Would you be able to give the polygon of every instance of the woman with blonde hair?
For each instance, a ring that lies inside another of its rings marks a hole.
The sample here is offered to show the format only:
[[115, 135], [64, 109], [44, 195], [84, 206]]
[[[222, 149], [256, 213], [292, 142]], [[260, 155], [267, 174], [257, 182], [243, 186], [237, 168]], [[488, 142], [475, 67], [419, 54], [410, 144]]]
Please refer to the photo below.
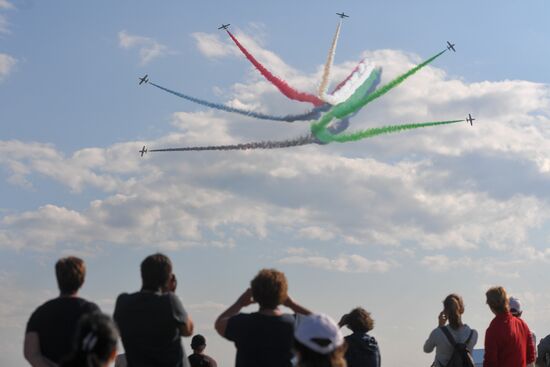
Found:
[[444, 309], [440, 313], [438, 317], [438, 327], [433, 330], [424, 345], [424, 352], [430, 353], [435, 349], [436, 351], [433, 366], [446, 366], [451, 359], [455, 350], [455, 344], [465, 344], [467, 350], [471, 352], [477, 341], [478, 335], [476, 330], [472, 329], [462, 321], [462, 315], [464, 312], [464, 304], [462, 298], [456, 294], [451, 294], [447, 296], [443, 302]]

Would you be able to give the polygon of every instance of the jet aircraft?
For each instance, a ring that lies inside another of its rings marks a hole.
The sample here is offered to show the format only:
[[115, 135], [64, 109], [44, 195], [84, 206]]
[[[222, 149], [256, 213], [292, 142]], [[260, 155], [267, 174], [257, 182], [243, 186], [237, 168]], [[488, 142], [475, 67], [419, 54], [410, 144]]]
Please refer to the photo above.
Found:
[[231, 25], [229, 24], [225, 24], [221, 23], [223, 24], [219, 27], [218, 26], [218, 30], [223, 30], [221, 29], [226, 30], [227, 30], [227, 28]]
[[453, 44], [448, 41], [447, 42], [447, 49], [449, 50], [453, 50], [451, 51], [456, 52], [455, 47], [454, 49], [455, 44]]
[[143, 157], [146, 152], [147, 154], [147, 149], [145, 145], [144, 145], [142, 149], [142, 150], [139, 151], [140, 154], [141, 152], [141, 157]]
[[137, 78], [140, 80], [139, 85], [144, 84], [142, 83], [147, 83], [149, 82], [148, 75], [147, 73], [146, 75], [140, 78]]
[[339, 17], [343, 19], [343, 18], [347, 18], [350, 16], [346, 15], [343, 11], [342, 13], [336, 13]]
[[475, 121], [475, 120], [471, 115], [470, 113], [466, 119], [467, 122], [470, 123], [471, 126], [473, 126], [473, 121]]

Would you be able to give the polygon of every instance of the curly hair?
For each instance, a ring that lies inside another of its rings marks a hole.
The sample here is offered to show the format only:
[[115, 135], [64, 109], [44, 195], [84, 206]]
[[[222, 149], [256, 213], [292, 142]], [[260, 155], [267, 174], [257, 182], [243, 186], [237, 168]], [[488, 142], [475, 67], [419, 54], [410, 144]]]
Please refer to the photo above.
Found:
[[488, 303], [489, 307], [497, 313], [506, 313], [509, 309], [509, 302], [508, 297], [504, 288], [500, 286], [496, 287], [491, 287], [486, 293], [487, 305]]
[[58, 260], [55, 266], [56, 277], [59, 289], [62, 294], [75, 294], [84, 282], [85, 278], [86, 270], [85, 264], [83, 260], [77, 257], [69, 256]]
[[349, 329], [355, 332], [368, 332], [374, 328], [374, 321], [371, 316], [371, 315], [368, 311], [361, 307], [357, 307], [352, 310], [345, 317], [345, 323]]
[[261, 269], [259, 272], [251, 282], [252, 295], [255, 301], [259, 304], [260, 308], [275, 309], [287, 299], [288, 286], [285, 274], [275, 269]]

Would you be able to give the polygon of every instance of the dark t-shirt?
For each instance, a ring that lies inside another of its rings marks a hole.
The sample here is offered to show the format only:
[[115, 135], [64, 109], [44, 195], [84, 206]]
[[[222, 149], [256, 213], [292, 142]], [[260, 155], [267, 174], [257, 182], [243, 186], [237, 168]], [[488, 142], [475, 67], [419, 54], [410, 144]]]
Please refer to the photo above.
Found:
[[225, 337], [235, 343], [237, 349], [236, 362], [235, 367], [288, 367], [292, 366], [291, 362], [292, 356], [293, 333], [295, 320], [293, 315], [286, 314], [279, 316], [270, 316], [258, 313], [247, 314], [241, 313], [229, 318], [225, 333]]
[[82, 315], [99, 311], [98, 306], [81, 298], [75, 297], [59, 297], [46, 302], [37, 308], [31, 316], [27, 324], [26, 332], [37, 332], [39, 336], [40, 348], [42, 355], [55, 363], [59, 363], [61, 359], [72, 352], [75, 333], [78, 322]]
[[201, 354], [193, 353], [188, 358], [191, 367], [211, 367], [210, 359], [206, 356]]
[[132, 294], [122, 294], [117, 298], [114, 314], [114, 318], [120, 331], [122, 341], [125, 349], [128, 367], [188, 367], [188, 362], [181, 343], [180, 325], [188, 323], [188, 317], [179, 298], [173, 293], [136, 292]]

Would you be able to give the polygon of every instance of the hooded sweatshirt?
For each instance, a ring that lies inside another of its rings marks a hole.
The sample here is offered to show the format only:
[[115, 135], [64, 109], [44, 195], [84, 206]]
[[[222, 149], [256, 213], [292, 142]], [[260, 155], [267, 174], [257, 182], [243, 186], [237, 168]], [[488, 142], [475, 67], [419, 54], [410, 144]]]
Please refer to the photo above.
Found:
[[381, 363], [381, 359], [378, 344], [374, 337], [370, 336], [365, 332], [355, 332], [345, 337], [348, 347], [345, 356], [347, 367], [380, 367]]

